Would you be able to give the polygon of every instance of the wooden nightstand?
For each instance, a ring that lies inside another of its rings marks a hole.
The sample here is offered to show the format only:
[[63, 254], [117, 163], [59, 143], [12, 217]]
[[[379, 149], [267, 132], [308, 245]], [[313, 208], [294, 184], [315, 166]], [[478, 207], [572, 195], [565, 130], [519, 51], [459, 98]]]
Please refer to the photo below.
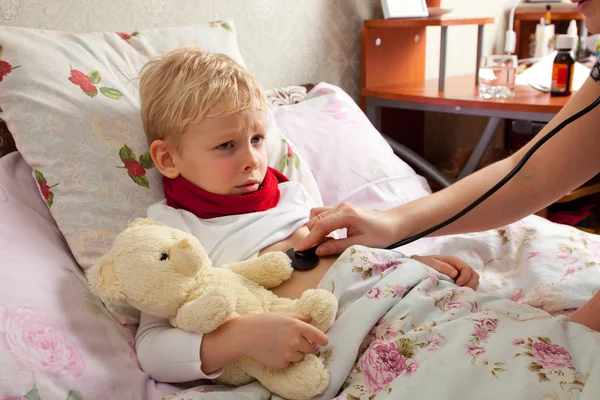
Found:
[[[445, 78], [446, 28], [455, 25], [478, 25], [478, 56], [481, 52], [483, 26], [493, 22], [493, 18], [465, 19], [424, 18], [405, 20], [379, 20], [365, 21], [361, 34], [361, 106], [375, 127], [392, 141], [395, 152], [405, 161], [426, 177], [443, 187], [454, 182], [423, 158], [423, 136], [425, 112], [435, 112], [488, 117], [488, 121], [467, 164], [460, 174], [459, 179], [476, 170], [502, 119], [549, 122], [568, 101], [570, 97], [552, 97], [547, 93], [540, 92], [529, 86], [517, 86], [515, 97], [503, 100], [486, 100], [479, 97], [476, 85], [476, 73], [466, 76]], [[425, 58], [426, 30], [427, 26], [442, 26], [440, 74], [441, 79], [425, 81]], [[569, 201], [600, 192], [600, 182], [593, 181], [562, 198], [558, 203]], [[548, 210], [541, 210], [539, 214], [543, 214]]]
[[[360, 101], [362, 109], [368, 112], [367, 99], [373, 101], [379, 98], [392, 100], [385, 94], [394, 92], [396, 87], [410, 86], [431, 88], [430, 82], [425, 82], [426, 45], [428, 27], [441, 27], [439, 75], [435, 88], [442, 94], [446, 89], [446, 63], [448, 32], [449, 27], [463, 25], [477, 25], [477, 55], [469, 87], [475, 88], [482, 53], [484, 26], [494, 22], [494, 18], [458, 18], [440, 17], [438, 18], [423, 18], [372, 20], [366, 20], [361, 31], [361, 92]], [[424, 110], [401, 107], [399, 101], [394, 104], [370, 109], [376, 113], [369, 116], [376, 127], [383, 133], [402, 144], [396, 149], [402, 151], [401, 157], [442, 186], [446, 186], [452, 182], [422, 157], [423, 151], [425, 114]]]
[[425, 82], [425, 58], [427, 31], [427, 27], [441, 27], [439, 75], [439, 90], [443, 91], [445, 87], [447, 43], [447, 34], [449, 26], [470, 25], [478, 25], [476, 65], [473, 66], [476, 78], [478, 73], [482, 52], [484, 25], [494, 23], [494, 18], [455, 18], [441, 17], [439, 18], [423, 18], [372, 20], [365, 20], [361, 33], [361, 88], [373, 87], [398, 84]]

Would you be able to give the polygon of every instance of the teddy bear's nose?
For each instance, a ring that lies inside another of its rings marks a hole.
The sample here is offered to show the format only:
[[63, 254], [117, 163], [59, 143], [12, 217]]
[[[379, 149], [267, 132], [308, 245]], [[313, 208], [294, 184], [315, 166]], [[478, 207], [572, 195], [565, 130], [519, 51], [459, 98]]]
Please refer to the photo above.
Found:
[[200, 268], [199, 255], [198, 251], [194, 246], [192, 241], [188, 238], [184, 238], [172, 246], [170, 253], [170, 257], [174, 269], [178, 272], [186, 276], [193, 276], [198, 274]]

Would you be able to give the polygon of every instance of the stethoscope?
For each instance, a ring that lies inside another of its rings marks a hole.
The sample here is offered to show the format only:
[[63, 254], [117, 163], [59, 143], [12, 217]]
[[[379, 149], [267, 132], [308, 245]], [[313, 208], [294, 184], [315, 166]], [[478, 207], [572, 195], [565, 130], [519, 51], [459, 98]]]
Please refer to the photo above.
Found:
[[[392, 250], [410, 244], [439, 230], [454, 222], [468, 213], [496, 192], [512, 179], [523, 167], [538, 149], [550, 139], [573, 122], [579, 119], [600, 105], [600, 96], [594, 102], [562, 122], [543, 137], [536, 143], [532, 147], [523, 157], [514, 169], [509, 172], [505, 177], [485, 193], [469, 205], [452, 217], [436, 225], [417, 234], [392, 244], [385, 249]], [[315, 267], [319, 263], [319, 258], [316, 254], [316, 250], [320, 244], [309, 249], [302, 251], [296, 251], [292, 248], [286, 252], [292, 261], [292, 268], [299, 270], [309, 270]]]

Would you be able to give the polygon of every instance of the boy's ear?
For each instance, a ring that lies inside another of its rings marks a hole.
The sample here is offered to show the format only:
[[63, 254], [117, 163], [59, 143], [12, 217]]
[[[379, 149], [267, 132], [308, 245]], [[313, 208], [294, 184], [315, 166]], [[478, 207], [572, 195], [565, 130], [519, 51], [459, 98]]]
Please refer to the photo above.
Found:
[[151, 143], [149, 152], [153, 162], [160, 174], [168, 178], [174, 179], [178, 177], [180, 173], [174, 163], [173, 156], [174, 149], [166, 142], [162, 140], [156, 140]]

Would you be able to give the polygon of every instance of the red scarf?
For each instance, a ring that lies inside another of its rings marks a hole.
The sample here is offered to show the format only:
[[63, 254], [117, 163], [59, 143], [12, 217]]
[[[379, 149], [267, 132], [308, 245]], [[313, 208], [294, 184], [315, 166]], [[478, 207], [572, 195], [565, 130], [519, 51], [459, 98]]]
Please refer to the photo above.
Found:
[[287, 177], [275, 169], [268, 167], [264, 180], [260, 188], [255, 192], [243, 195], [219, 195], [203, 190], [181, 176], [174, 179], [163, 177], [164, 191], [168, 206], [178, 209], [183, 209], [193, 213], [199, 218], [204, 219], [255, 212], [265, 211], [277, 206], [280, 198], [279, 183], [288, 181]]

